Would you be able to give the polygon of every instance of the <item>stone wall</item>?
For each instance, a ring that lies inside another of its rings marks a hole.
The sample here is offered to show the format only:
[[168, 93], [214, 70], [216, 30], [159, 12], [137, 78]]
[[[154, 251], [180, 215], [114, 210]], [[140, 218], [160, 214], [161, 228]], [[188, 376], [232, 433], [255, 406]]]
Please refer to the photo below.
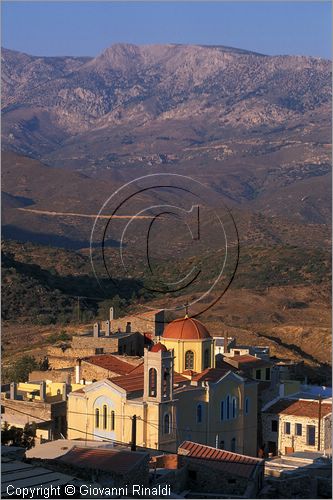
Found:
[[164, 334], [163, 333], [165, 321], [164, 310], [157, 311], [147, 312], [141, 314], [133, 315], [115, 319], [115, 318], [110, 321], [110, 327], [112, 332], [116, 332], [119, 330], [124, 332], [128, 331], [145, 333], [149, 332], [156, 336]]
[[61, 382], [71, 384], [72, 380], [74, 381], [74, 369], [69, 368], [62, 370], [58, 370], [50, 369], [52, 370], [41, 371], [35, 370], [29, 374], [29, 382], [38, 382], [44, 380], [50, 380], [53, 382]]
[[180, 465], [183, 466], [187, 465], [188, 473], [187, 488], [194, 492], [219, 493], [234, 495], [243, 495], [248, 486], [249, 482], [248, 478], [234, 475], [224, 471], [222, 475], [220, 468], [214, 469], [214, 463], [183, 456], [180, 456]]
[[70, 347], [60, 347], [54, 346], [48, 348], [47, 354], [50, 368], [55, 369], [74, 367], [77, 359], [92, 356], [98, 354], [124, 354], [142, 356], [144, 349], [144, 336], [139, 333], [135, 332], [127, 335], [116, 335], [108, 337], [78, 336], [73, 337]]
[[[313, 419], [306, 417], [287, 415], [275, 415], [266, 413], [262, 413], [262, 419], [263, 439], [266, 446], [269, 440], [277, 443], [277, 452], [280, 454], [286, 454], [286, 448], [293, 449], [295, 452], [300, 451], [317, 451], [318, 445], [318, 418]], [[320, 448], [321, 452], [325, 449], [325, 445], [331, 437], [330, 425], [331, 419], [328, 417], [321, 419], [321, 427]], [[307, 444], [307, 425], [311, 425], [315, 426], [315, 444], [314, 446]], [[296, 436], [295, 425], [297, 423], [302, 424], [302, 436]], [[271, 428], [273, 419], [278, 421], [278, 432], [272, 432]], [[285, 434], [285, 423], [290, 422], [290, 434]]]
[[271, 478], [267, 479], [265, 488], [259, 496], [259, 498], [298, 498], [302, 499], [321, 498], [331, 498], [332, 491], [331, 490], [332, 481], [328, 478], [322, 478], [310, 476], [307, 474], [295, 474], [285, 479], [277, 478]]

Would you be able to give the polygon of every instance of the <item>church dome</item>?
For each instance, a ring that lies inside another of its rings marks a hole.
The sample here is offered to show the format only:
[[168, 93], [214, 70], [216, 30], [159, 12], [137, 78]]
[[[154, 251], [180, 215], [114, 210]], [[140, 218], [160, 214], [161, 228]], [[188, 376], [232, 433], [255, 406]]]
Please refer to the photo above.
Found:
[[177, 319], [168, 324], [165, 328], [162, 339], [191, 340], [195, 340], [210, 339], [211, 337], [206, 327], [199, 321], [193, 318], [185, 318]]
[[167, 350], [167, 349], [164, 345], [159, 342], [155, 344], [154, 344], [151, 349], [150, 351], [153, 352], [157, 352], [162, 351], [166, 352]]

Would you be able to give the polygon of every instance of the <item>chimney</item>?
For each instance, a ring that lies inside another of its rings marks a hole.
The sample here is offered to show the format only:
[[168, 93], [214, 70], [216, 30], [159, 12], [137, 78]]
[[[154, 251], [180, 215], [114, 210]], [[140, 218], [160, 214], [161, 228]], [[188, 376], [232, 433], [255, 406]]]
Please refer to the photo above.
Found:
[[40, 382], [40, 399], [41, 401], [45, 401], [46, 399], [46, 383], [47, 382], [44, 381]]
[[109, 337], [111, 332], [110, 329], [110, 321], [105, 321], [105, 336], [108, 337]]
[[228, 334], [225, 330], [224, 335], [224, 354], [228, 353], [229, 352], [228, 347]]
[[75, 382], [76, 384], [80, 384], [81, 374], [81, 360], [79, 357], [77, 360], [77, 363], [75, 367]]
[[127, 322], [126, 327], [126, 333], [131, 333], [131, 322]]
[[17, 384], [16, 382], [12, 382], [11, 384], [10, 382], [10, 399], [13, 400], [17, 399]]
[[110, 307], [109, 314], [109, 316], [110, 324], [114, 318], [114, 308], [112, 307]]
[[94, 324], [93, 331], [93, 336], [94, 338], [98, 338], [100, 335], [100, 326], [98, 322]]
[[62, 400], [65, 401], [67, 400], [67, 384], [65, 383], [63, 383], [62, 396]]

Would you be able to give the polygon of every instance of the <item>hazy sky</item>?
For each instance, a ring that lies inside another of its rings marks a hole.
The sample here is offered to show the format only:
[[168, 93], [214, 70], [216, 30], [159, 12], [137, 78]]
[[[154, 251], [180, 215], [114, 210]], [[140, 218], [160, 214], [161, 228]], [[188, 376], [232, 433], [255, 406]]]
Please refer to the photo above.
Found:
[[139, 44], [164, 43], [213, 44], [233, 46], [268, 54], [290, 54], [309, 55], [331, 58], [331, 2], [325, 2], [185, 2], [16, 2], [2, 2], [2, 43], [5, 47], [37, 55], [96, 55], [115, 42], [125, 42]]

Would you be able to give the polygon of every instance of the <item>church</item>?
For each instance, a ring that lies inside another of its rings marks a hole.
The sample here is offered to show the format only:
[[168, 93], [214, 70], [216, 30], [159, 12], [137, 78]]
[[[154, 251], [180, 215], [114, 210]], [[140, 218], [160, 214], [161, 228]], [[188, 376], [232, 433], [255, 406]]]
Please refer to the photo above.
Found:
[[185, 440], [191, 440], [202, 444], [253, 456], [257, 456], [257, 382], [240, 376], [227, 368], [215, 368], [214, 342], [206, 327], [199, 320], [187, 317], [175, 320], [166, 326], [159, 342], [144, 351], [143, 362], [135, 367], [128, 374], [104, 379], [85, 385], [79, 389], [70, 393], [68, 399], [68, 438], [73, 439], [101, 439], [130, 444], [134, 438], [138, 446], [164, 451], [176, 451], [179, 444]]

